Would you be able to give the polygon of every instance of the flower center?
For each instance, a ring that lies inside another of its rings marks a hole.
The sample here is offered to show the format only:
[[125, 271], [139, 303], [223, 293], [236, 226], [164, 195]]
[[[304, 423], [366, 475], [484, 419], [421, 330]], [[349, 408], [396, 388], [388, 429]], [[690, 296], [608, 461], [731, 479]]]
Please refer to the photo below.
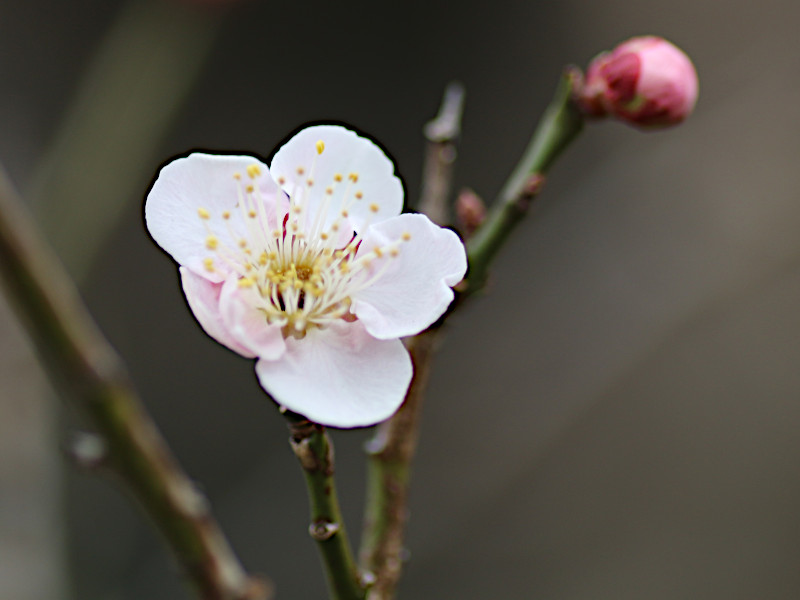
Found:
[[[350, 313], [351, 296], [381, 278], [411, 234], [405, 233], [398, 239], [366, 251], [360, 251], [363, 235], [370, 223], [364, 223], [356, 233], [348, 219], [353, 203], [364, 201], [364, 194], [355, 187], [359, 174], [334, 175], [331, 182], [323, 182], [324, 195], [311, 205], [311, 191], [314, 181], [315, 160], [307, 171], [305, 165], [298, 165], [296, 173], [307, 178], [293, 192], [287, 204], [283, 196], [264, 198], [256, 184], [262, 173], [257, 163], [247, 167], [247, 175], [254, 183], [245, 185], [239, 173], [233, 175], [238, 185], [238, 201], [234, 210], [221, 212], [223, 225], [234, 244], [224, 244], [212, 227], [220, 224], [206, 208], [197, 209], [206, 230], [206, 247], [211, 253], [203, 261], [208, 272], [220, 271], [237, 274], [239, 288], [253, 308], [261, 312], [269, 323], [280, 325], [285, 336], [303, 337], [309, 328], [324, 327], [337, 319], [354, 320], [355, 316]], [[369, 214], [376, 214], [379, 209], [378, 204], [369, 204]], [[316, 142], [317, 156], [323, 153], [324, 143]], [[280, 176], [277, 182], [283, 185], [286, 181]]]

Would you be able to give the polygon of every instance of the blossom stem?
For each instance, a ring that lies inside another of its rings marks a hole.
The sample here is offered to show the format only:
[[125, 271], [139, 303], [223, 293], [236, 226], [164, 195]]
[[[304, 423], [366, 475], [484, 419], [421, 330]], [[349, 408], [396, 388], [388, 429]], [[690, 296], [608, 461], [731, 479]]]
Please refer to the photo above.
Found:
[[500, 193], [486, 219], [467, 243], [467, 249], [470, 269], [464, 294], [469, 295], [481, 289], [485, 285], [490, 264], [515, 227], [527, 213], [531, 202], [541, 190], [547, 171], [556, 159], [582, 130], [584, 119], [574, 100], [577, 77], [574, 69], [567, 69], [562, 77], [553, 99], [543, 115], [520, 161]]
[[290, 443], [303, 469], [309, 497], [311, 522], [309, 528], [310, 535], [317, 543], [325, 569], [331, 600], [363, 600], [366, 594], [350, 549], [335, 487], [333, 448], [324, 427], [311, 422], [296, 414], [286, 412], [291, 434]]
[[74, 286], [56, 258], [39, 238], [10, 183], [0, 167], [0, 274], [9, 297], [30, 336], [54, 386], [84, 408], [102, 437], [104, 452], [101, 465], [123, 480], [164, 536], [200, 597], [209, 600], [265, 600], [270, 594], [266, 582], [247, 576], [210, 513], [207, 502], [183, 472], [134, 391], [121, 360], [101, 334], [82, 303]]

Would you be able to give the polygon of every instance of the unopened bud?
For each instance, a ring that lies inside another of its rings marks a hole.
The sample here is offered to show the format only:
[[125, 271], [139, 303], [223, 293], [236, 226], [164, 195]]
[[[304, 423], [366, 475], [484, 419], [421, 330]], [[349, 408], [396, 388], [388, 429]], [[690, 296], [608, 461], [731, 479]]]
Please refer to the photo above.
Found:
[[460, 191], [456, 201], [456, 214], [458, 222], [464, 236], [468, 237], [484, 222], [486, 215], [486, 208], [484, 202], [473, 190], [467, 188]]
[[685, 53], [668, 41], [656, 36], [643, 36], [629, 39], [610, 52], [603, 52], [592, 60], [587, 70], [584, 85], [579, 94], [578, 103], [587, 114], [598, 117], [612, 115], [637, 127], [665, 127], [679, 123], [691, 114], [696, 102], [698, 93], [698, 79], [694, 65]]

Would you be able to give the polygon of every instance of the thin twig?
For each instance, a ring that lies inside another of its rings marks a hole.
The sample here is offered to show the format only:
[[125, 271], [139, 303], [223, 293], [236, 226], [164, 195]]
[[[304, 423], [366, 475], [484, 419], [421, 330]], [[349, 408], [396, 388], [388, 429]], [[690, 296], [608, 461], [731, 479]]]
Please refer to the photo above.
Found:
[[103, 439], [107, 453], [102, 461], [104, 466], [122, 479], [165, 537], [187, 577], [205, 600], [263, 600], [269, 596], [269, 585], [263, 580], [250, 577], [245, 573], [211, 514], [207, 502], [181, 469], [133, 389], [121, 360], [101, 334], [82, 303], [75, 288], [57, 259], [39, 238], [4, 172], [0, 168], [0, 272], [8, 295], [22, 320], [55, 387], [86, 410]]
[[[375, 435], [366, 448], [368, 456], [367, 487], [364, 527], [359, 555], [361, 568], [375, 580], [367, 596], [371, 600], [388, 600], [393, 597], [402, 572], [403, 544], [408, 506], [408, 488], [412, 463], [416, 450], [421, 409], [434, 349], [441, 330], [434, 328], [408, 339], [406, 343], [414, 366], [414, 376], [402, 406], [392, 418], [380, 425]], [[455, 142], [459, 134], [464, 100], [464, 88], [459, 84], [451, 82], [446, 89], [438, 116], [425, 126], [425, 135], [428, 141], [424, 171], [420, 209], [437, 223], [446, 223], [456, 150]]]
[[426, 331], [408, 340], [407, 344], [414, 366], [414, 376], [403, 405], [391, 419], [381, 424], [374, 438], [367, 444], [368, 460], [368, 484], [364, 528], [360, 555], [362, 568], [373, 575], [375, 583], [369, 590], [368, 600], [388, 600], [393, 598], [402, 570], [404, 535], [408, 509], [408, 490], [412, 462], [416, 451], [422, 404], [431, 366], [431, 359], [442, 329], [437, 328]]
[[309, 495], [311, 520], [308, 533], [316, 541], [324, 566], [332, 600], [363, 600], [366, 593], [351, 552], [335, 486], [333, 448], [324, 428], [293, 413], [286, 413], [291, 433], [290, 444], [303, 469]]
[[436, 223], [442, 225], [448, 222], [448, 203], [451, 191], [453, 170], [456, 157], [455, 142], [459, 136], [465, 95], [463, 85], [452, 81], [446, 88], [438, 116], [426, 124], [424, 131], [427, 141], [421, 192], [418, 209]]

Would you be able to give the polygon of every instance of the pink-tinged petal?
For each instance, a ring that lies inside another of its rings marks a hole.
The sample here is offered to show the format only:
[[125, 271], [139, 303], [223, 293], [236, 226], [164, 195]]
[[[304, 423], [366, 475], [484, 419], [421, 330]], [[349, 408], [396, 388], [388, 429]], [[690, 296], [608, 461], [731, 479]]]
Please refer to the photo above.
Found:
[[[148, 195], [145, 206], [145, 218], [148, 230], [155, 241], [180, 264], [212, 282], [223, 282], [231, 270], [229, 262], [221, 258], [222, 252], [237, 253], [240, 240], [248, 237], [246, 219], [243, 215], [240, 200], [247, 185], [253, 185], [257, 196], [261, 198], [265, 215], [274, 213], [275, 201], [283, 195], [264, 164], [254, 157], [242, 156], [212, 155], [195, 153], [187, 157], [177, 159], [162, 168]], [[216, 237], [216, 249], [209, 247], [209, 235]], [[248, 166], [251, 170], [255, 178], [248, 176]], [[223, 214], [230, 214], [230, 219], [224, 220]], [[239, 174], [240, 180], [235, 179], [235, 174]]]
[[399, 340], [378, 340], [369, 335], [358, 322], [349, 323], [342, 321], [321, 329], [310, 329], [303, 339], [287, 338], [287, 352], [278, 361], [259, 360], [255, 368], [259, 381], [278, 403], [316, 423], [335, 427], [348, 428], [373, 425], [390, 417], [400, 406], [410, 383], [412, 372], [410, 357]]
[[[382, 258], [375, 260], [370, 268], [375, 274], [385, 269], [375, 283], [353, 295], [352, 311], [364, 325], [369, 333], [382, 340], [416, 334], [435, 322], [445, 311], [454, 297], [451, 287], [459, 282], [465, 275], [467, 264], [465, 246], [454, 232], [438, 226], [422, 214], [405, 214], [369, 227], [357, 256], [363, 256], [377, 248], [383, 248]], [[409, 239], [400, 242], [395, 257], [384, 249], [405, 237]]]
[[269, 324], [263, 312], [258, 309], [259, 303], [263, 301], [255, 287], [242, 287], [237, 277], [232, 275], [222, 285], [220, 300], [220, 312], [223, 323], [226, 329], [239, 345], [247, 349], [252, 355], [266, 359], [278, 359], [284, 352], [286, 347], [279, 324]]
[[195, 274], [185, 267], [181, 267], [180, 272], [183, 290], [190, 308], [196, 319], [207, 334], [221, 344], [247, 358], [254, 358], [255, 354], [239, 343], [224, 325], [220, 309], [220, 297], [223, 284], [210, 282], [206, 279]]
[[403, 207], [403, 189], [400, 180], [395, 176], [393, 163], [375, 143], [341, 126], [323, 125], [303, 129], [278, 150], [274, 157], [270, 168], [274, 178], [294, 200], [310, 207], [310, 213], [314, 214], [322, 207], [327, 207], [333, 218], [339, 216], [344, 207], [356, 231], [362, 229], [367, 221], [374, 223], [398, 215]]

